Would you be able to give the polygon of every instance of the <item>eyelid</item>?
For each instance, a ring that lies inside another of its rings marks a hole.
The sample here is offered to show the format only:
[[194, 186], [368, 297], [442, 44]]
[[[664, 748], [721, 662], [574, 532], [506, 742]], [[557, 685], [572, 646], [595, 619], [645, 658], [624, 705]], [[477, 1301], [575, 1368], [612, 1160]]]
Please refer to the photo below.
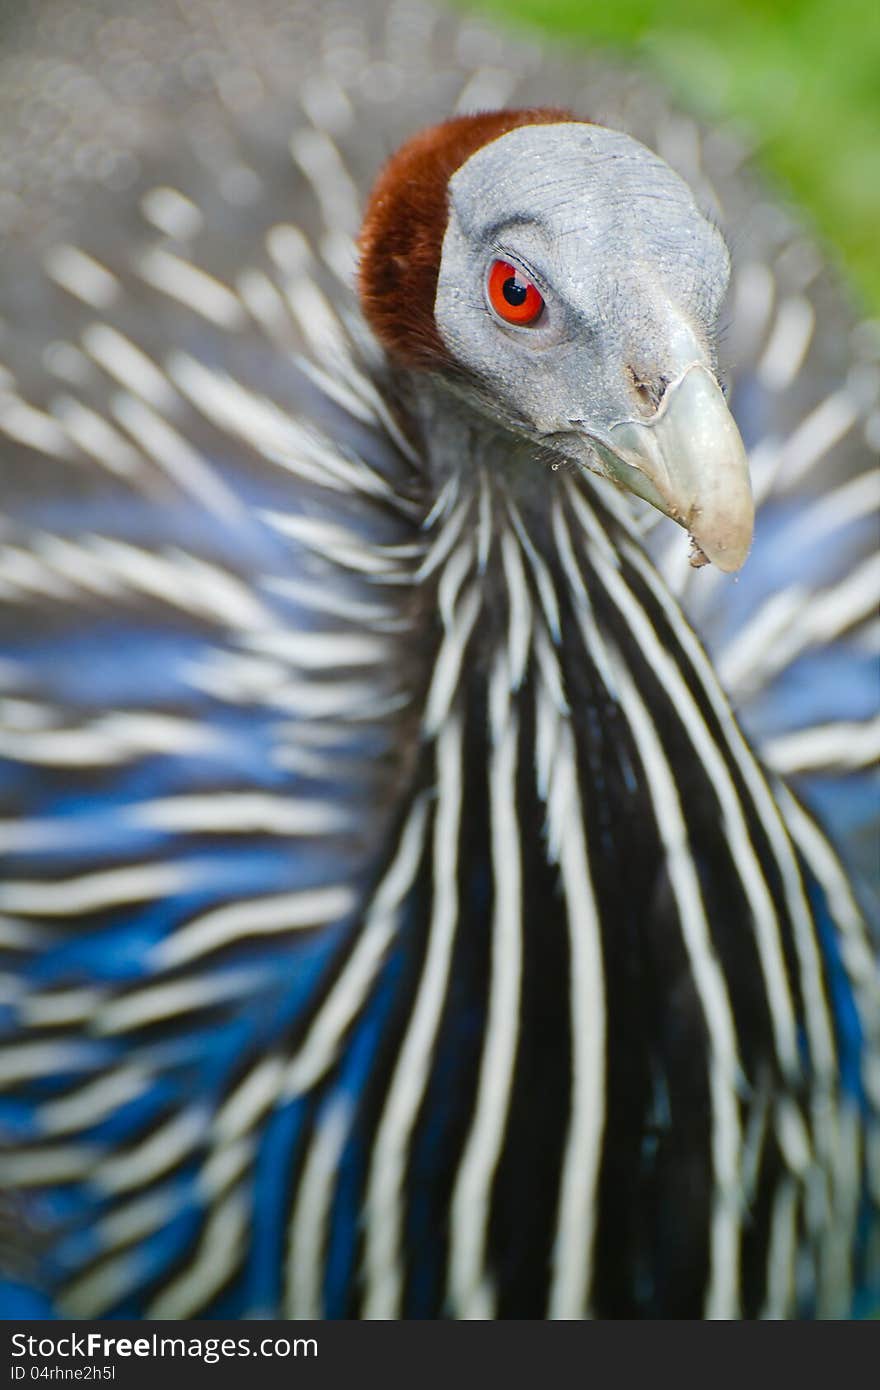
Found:
[[495, 243], [494, 248], [487, 263], [487, 269], [494, 261], [499, 259], [509, 262], [534, 284], [546, 302], [552, 297], [552, 291], [549, 286], [546, 276], [529, 263], [523, 256], [508, 249], [501, 243]]

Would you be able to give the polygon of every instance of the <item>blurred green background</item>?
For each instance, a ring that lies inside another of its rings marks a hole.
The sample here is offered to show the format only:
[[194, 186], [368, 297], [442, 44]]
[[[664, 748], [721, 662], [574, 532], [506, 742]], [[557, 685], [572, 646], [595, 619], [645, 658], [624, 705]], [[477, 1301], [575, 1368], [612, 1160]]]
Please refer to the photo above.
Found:
[[643, 0], [457, 0], [463, 8], [491, 13], [510, 27], [536, 26], [551, 36], [574, 38], [594, 49], [603, 43], [641, 59], [665, 81], [686, 108], [709, 119], [732, 118], [758, 152], [758, 162], [779, 188], [798, 203], [871, 313], [880, 310], [880, 0]]

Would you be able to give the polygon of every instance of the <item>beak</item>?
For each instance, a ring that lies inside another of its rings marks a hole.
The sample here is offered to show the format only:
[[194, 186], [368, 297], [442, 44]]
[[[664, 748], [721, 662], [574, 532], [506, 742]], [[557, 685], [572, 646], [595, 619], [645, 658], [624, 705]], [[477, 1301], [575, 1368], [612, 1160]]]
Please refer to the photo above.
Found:
[[589, 438], [609, 476], [681, 524], [690, 534], [696, 546], [694, 563], [703, 563], [701, 556], [726, 572], [738, 571], [746, 559], [752, 540], [754, 509], [745, 447], [719, 387], [710, 371], [700, 363], [692, 363], [668, 388], [656, 415], [648, 421], [623, 420], [600, 435], [589, 433]]

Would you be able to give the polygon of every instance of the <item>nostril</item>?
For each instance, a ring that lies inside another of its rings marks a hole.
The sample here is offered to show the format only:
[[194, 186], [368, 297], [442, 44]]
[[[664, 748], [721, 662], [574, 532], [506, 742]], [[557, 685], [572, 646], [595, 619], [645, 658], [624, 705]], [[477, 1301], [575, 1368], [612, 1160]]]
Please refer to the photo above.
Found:
[[648, 415], [653, 415], [659, 407], [665, 395], [669, 382], [667, 377], [660, 375], [655, 378], [647, 379], [633, 368], [629, 367], [629, 373], [632, 381], [634, 392], [638, 400], [642, 412]]

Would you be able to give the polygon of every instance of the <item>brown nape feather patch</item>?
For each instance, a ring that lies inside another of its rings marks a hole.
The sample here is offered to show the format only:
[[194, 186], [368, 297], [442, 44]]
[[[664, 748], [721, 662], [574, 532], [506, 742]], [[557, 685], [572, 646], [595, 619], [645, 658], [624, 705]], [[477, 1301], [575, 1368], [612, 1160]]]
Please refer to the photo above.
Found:
[[562, 109], [533, 108], [493, 111], [456, 117], [413, 136], [386, 164], [372, 190], [360, 236], [359, 292], [364, 314], [381, 344], [398, 362], [411, 367], [435, 367], [449, 358], [435, 325], [434, 308], [442, 246], [448, 219], [448, 183], [453, 174], [480, 148], [519, 126], [570, 122], [583, 120]]

